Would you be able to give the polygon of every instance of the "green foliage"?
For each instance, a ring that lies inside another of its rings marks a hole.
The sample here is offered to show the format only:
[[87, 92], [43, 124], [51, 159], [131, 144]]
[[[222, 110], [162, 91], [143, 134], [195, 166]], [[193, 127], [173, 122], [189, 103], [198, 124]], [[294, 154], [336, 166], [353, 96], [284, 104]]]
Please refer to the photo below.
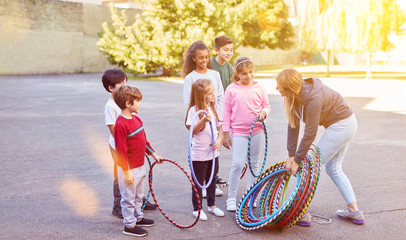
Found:
[[226, 35], [234, 40], [234, 51], [240, 46], [250, 46], [260, 48], [279, 48], [286, 49], [292, 45], [293, 29], [291, 25], [287, 20], [288, 10], [283, 0], [226, 0], [222, 1], [214, 0], [197, 0], [193, 1], [179, 0], [139, 0], [138, 2], [142, 7], [142, 14], [138, 15], [132, 24], [128, 24], [128, 17], [125, 11], [119, 12], [114, 7], [110, 5], [112, 16], [112, 27], [106, 23], [102, 25], [104, 33], [97, 43], [101, 51], [107, 54], [115, 62], [137, 73], [151, 72], [162, 66], [167, 73], [172, 73], [180, 70], [183, 54], [186, 48], [194, 41], [202, 40], [212, 49], [214, 45], [214, 37], [222, 35]]
[[405, 15], [401, 10], [396, 0], [376, 0], [372, 1], [368, 0], [309, 0], [304, 3], [303, 10], [298, 15], [299, 35], [298, 37], [299, 41], [298, 46], [303, 50], [309, 52], [314, 52], [328, 50], [333, 51], [362, 52], [369, 51], [367, 52], [387, 51], [393, 48], [388, 38], [392, 33], [399, 32], [400, 28], [406, 21]]

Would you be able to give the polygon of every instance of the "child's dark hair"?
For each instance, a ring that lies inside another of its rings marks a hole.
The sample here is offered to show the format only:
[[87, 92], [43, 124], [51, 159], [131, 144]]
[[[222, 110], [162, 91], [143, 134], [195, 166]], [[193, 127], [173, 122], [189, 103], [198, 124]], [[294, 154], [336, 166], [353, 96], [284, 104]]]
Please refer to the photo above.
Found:
[[120, 108], [122, 110], [126, 109], [126, 102], [129, 101], [132, 105], [134, 100], [138, 100], [138, 101], [142, 100], [142, 94], [138, 88], [127, 85], [123, 85], [113, 91], [113, 98], [116, 103]]
[[228, 44], [234, 43], [233, 42], [233, 40], [228, 37], [224, 35], [223, 36], [219, 36], [215, 38], [215, 40], [214, 45], [215, 49], [219, 49], [224, 46]]
[[234, 70], [232, 78], [233, 82], [236, 82], [240, 80], [240, 79], [237, 74], [240, 71], [244, 68], [249, 67], [254, 68], [254, 65], [251, 59], [247, 57], [241, 56], [243, 57], [239, 57], [235, 62], [234, 66]]
[[207, 46], [203, 41], [199, 40], [190, 45], [186, 50], [184, 54], [184, 57], [182, 71], [182, 77], [184, 77], [191, 72], [196, 69], [196, 63], [192, 60], [195, 55], [197, 50], [207, 50], [209, 55], [209, 62], [207, 68], [211, 68], [210, 54], [210, 50]]
[[110, 86], [114, 89], [116, 85], [117, 84], [127, 80], [127, 75], [121, 69], [113, 68], [114, 69], [109, 69], [104, 72], [102, 77], [102, 81], [103, 85], [106, 90], [106, 91], [111, 92], [111, 90], [109, 89], [109, 85]]

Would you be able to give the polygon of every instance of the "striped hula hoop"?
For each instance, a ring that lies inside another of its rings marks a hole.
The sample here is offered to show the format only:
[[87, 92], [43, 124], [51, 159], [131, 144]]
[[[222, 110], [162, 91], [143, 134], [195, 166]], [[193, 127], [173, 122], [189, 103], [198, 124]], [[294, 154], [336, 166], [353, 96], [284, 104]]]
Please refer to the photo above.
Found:
[[[287, 174], [284, 166], [285, 162], [280, 162], [272, 166], [266, 170], [258, 177], [251, 187], [244, 195], [241, 200], [236, 215], [237, 224], [243, 229], [248, 230], [254, 230], [269, 224], [283, 228], [288, 228], [292, 226], [303, 216], [311, 202], [317, 186], [320, 175], [320, 150], [313, 144], [307, 155], [300, 165], [299, 170], [296, 174], [296, 182], [293, 190], [289, 197], [285, 201], [286, 187], [290, 179], [290, 174]], [[258, 197], [260, 199], [258, 208], [255, 212], [253, 206]]]
[[268, 138], [266, 126], [264, 122], [262, 122], [263, 128], [264, 126], [265, 142], [265, 150], [263, 163], [260, 171], [258, 175], [256, 175], [253, 171], [251, 164], [251, 155], [250, 157], [251, 149], [251, 144], [252, 134], [254, 127], [255, 123], [258, 121], [259, 117], [256, 117], [251, 127], [250, 132], [248, 139], [248, 152], [247, 156], [248, 164], [251, 174], [255, 177], [259, 177], [262, 173], [264, 169], [266, 161], [268, 148]]
[[186, 226], [178, 224], [169, 217], [162, 209], [157, 200], [152, 187], [152, 171], [154, 167], [156, 164], [156, 162], [153, 163], [149, 171], [149, 186], [151, 195], [155, 202], [159, 210], [166, 219], [175, 226], [179, 228], [185, 229], [193, 227], [198, 221], [201, 213], [201, 208], [202, 208], [200, 199], [196, 186], [191, 178], [185, 170], [184, 168], [174, 161], [167, 159], [162, 159], [163, 162], [169, 162], [173, 164], [179, 168], [186, 176], [189, 180], [192, 186], [193, 192], [195, 195], [197, 199], [198, 205], [198, 214], [195, 221], [190, 225]]

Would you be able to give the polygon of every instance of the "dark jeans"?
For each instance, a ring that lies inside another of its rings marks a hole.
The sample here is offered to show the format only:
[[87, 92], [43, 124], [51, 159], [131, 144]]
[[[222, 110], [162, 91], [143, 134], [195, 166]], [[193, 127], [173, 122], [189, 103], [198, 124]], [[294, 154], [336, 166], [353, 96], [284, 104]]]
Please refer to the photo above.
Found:
[[[201, 186], [205, 181], [206, 183], [209, 181], [211, 174], [213, 160], [209, 160], [207, 161], [192, 161], [193, 166], [196, 177]], [[211, 206], [215, 206], [215, 195], [216, 185], [215, 178], [214, 178], [218, 172], [219, 166], [218, 162], [218, 158], [219, 157], [215, 158], [215, 166], [214, 170], [213, 179], [211, 183], [207, 189], [207, 203], [209, 207]], [[192, 201], [194, 209], [194, 211], [198, 211], [198, 204], [196, 195], [195, 195], [193, 191], [192, 196]], [[202, 203], [202, 189], [201, 189], [197, 186], [196, 185], [197, 190], [198, 190], [200, 202]]]
[[110, 150], [114, 163], [114, 173], [113, 192], [114, 200], [113, 204], [113, 208], [121, 208], [120, 202], [121, 200], [121, 196], [119, 188], [117, 172], [117, 167], [118, 167], [117, 163], [116, 154], [116, 150], [114, 150], [110, 145]]

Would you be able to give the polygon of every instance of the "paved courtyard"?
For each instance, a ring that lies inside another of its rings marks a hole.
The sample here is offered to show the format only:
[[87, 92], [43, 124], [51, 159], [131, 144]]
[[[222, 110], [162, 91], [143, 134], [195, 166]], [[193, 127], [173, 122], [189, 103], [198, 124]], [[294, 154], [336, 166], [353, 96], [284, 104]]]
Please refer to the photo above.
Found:
[[[99, 74], [61, 75], [0, 77], [2, 104], [0, 108], [0, 159], [1, 163], [0, 172], [0, 239], [131, 239], [122, 234], [123, 226], [120, 220], [111, 215], [112, 201], [112, 162], [108, 147], [108, 132], [104, 124], [103, 108], [109, 96], [102, 86]], [[235, 223], [235, 214], [226, 212], [222, 219], [209, 214], [206, 222], [199, 221], [194, 228], [182, 230], [169, 223], [158, 210], [144, 212], [146, 216], [155, 220], [156, 226], [148, 228], [149, 234], [145, 239], [396, 239], [404, 239], [406, 235], [406, 130], [406, 81], [349, 79], [329, 79], [324, 82], [341, 92], [354, 110], [358, 120], [359, 130], [348, 152], [344, 168], [352, 183], [360, 207], [365, 213], [366, 223], [361, 227], [335, 217], [335, 210], [346, 207], [339, 192], [323, 169], [320, 182], [309, 211], [332, 219], [332, 223], [324, 225], [314, 222], [310, 228], [295, 226], [289, 229], [264, 228], [254, 231], [244, 231]], [[177, 162], [188, 171], [187, 154], [187, 142], [188, 132], [184, 126], [185, 110], [182, 100], [182, 84], [174, 82], [148, 81], [129, 81], [130, 85], [137, 86], [143, 94], [140, 116], [144, 123], [148, 139], [159, 155]], [[154, 168], [153, 188], [162, 207], [173, 220], [185, 226], [193, 222], [190, 184], [181, 171], [168, 162]], [[266, 124], [269, 132], [269, 150], [266, 167], [287, 158], [286, 137], [287, 122], [282, 109], [282, 98], [276, 94], [274, 80], [265, 78], [260, 80], [268, 89], [271, 112]], [[220, 158], [220, 176], [227, 180], [231, 162], [231, 152], [223, 147]], [[223, 188], [225, 195], [216, 199], [216, 205], [225, 211], [227, 188]], [[245, 178], [239, 189], [239, 197], [244, 193]], [[206, 200], [203, 209], [207, 209]]]

